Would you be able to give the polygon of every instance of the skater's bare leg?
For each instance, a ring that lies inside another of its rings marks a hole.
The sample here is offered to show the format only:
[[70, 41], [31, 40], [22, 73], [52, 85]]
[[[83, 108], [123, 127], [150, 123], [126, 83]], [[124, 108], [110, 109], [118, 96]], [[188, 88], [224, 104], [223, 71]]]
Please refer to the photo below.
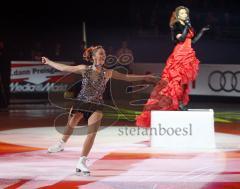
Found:
[[101, 124], [102, 119], [103, 115], [102, 112], [98, 111], [96, 111], [89, 117], [88, 122], [88, 134], [85, 140], [83, 147], [81, 156], [87, 156], [89, 153], [93, 145], [95, 138], [98, 129]]
[[71, 115], [71, 110], [70, 112], [68, 122], [63, 134], [62, 138], [62, 142], [63, 141], [66, 143], [71, 135], [72, 135], [73, 131], [75, 127], [83, 117], [83, 114], [79, 112], [72, 114]]
[[74, 129], [74, 128], [83, 117], [83, 114], [79, 112], [72, 114], [70, 113], [73, 111], [70, 111], [68, 122], [63, 134], [62, 139], [60, 140], [55, 144], [49, 147], [48, 150], [49, 153], [54, 153], [59, 152], [64, 150], [64, 146], [67, 141], [72, 134]]
[[90, 175], [90, 172], [86, 164], [87, 156], [89, 153], [93, 145], [97, 131], [101, 123], [102, 118], [103, 116], [102, 112], [98, 111], [97, 111], [93, 113], [88, 120], [88, 134], [85, 140], [83, 147], [81, 156], [79, 160], [76, 168], [76, 172], [78, 173], [82, 172], [83, 175], [86, 176]]

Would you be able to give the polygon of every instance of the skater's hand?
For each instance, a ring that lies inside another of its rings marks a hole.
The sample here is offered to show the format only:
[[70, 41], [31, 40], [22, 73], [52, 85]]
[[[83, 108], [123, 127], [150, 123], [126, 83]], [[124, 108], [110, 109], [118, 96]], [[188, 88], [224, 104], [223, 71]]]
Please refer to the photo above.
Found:
[[41, 60], [42, 63], [45, 64], [49, 64], [50, 62], [50, 60], [48, 58], [44, 57], [42, 57]]
[[203, 32], [210, 30], [210, 25], [208, 25], [204, 27], [200, 30]]
[[144, 78], [145, 81], [150, 83], [155, 84], [159, 81], [159, 78], [157, 76], [151, 75], [147, 75], [145, 79]]

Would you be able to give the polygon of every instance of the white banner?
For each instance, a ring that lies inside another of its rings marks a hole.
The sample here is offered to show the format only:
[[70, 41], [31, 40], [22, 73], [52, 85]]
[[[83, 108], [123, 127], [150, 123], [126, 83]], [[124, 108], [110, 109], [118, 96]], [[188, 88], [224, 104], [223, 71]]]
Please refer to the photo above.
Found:
[[[56, 81], [66, 74], [48, 66], [36, 61], [11, 61], [11, 82], [10, 87], [11, 93], [38, 92], [48, 92], [49, 88], [54, 91], [66, 91], [67, 83], [59, 83], [55, 84]], [[191, 84], [191, 95], [198, 95], [221, 96], [231, 96], [240, 97], [240, 65], [212, 64], [200, 64], [200, 68], [198, 76], [196, 81]], [[149, 63], [134, 63], [136, 64], [131, 64], [131, 68], [135, 74], [144, 74], [151, 73], [160, 75], [163, 69], [165, 64]], [[71, 62], [62, 62], [65, 64], [74, 64]]]
[[[240, 97], [240, 65], [217, 64], [200, 64], [200, 68], [198, 76], [196, 80], [189, 86], [191, 86], [191, 90], [190, 94], [193, 95], [198, 95], [221, 96], [227, 96]], [[147, 63], [136, 63], [131, 65], [131, 67], [134, 73], [143, 74], [150, 73], [157, 74], [161, 74], [165, 64]]]

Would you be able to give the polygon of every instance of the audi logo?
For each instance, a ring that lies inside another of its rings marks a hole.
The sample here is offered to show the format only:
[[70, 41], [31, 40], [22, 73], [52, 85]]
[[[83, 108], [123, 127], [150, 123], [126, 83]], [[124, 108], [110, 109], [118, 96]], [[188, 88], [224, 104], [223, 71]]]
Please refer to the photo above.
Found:
[[236, 92], [240, 92], [240, 71], [235, 72], [229, 71], [223, 71], [225, 72], [219, 71], [213, 71], [208, 77], [208, 85], [210, 89], [216, 92], [218, 92], [222, 91], [229, 92], [235, 91]]

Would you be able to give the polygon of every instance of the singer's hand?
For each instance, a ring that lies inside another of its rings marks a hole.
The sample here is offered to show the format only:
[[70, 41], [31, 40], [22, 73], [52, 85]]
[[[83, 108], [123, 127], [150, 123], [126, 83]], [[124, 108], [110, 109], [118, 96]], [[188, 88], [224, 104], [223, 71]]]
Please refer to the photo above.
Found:
[[204, 27], [200, 30], [203, 32], [210, 30], [210, 25], [208, 25]]

